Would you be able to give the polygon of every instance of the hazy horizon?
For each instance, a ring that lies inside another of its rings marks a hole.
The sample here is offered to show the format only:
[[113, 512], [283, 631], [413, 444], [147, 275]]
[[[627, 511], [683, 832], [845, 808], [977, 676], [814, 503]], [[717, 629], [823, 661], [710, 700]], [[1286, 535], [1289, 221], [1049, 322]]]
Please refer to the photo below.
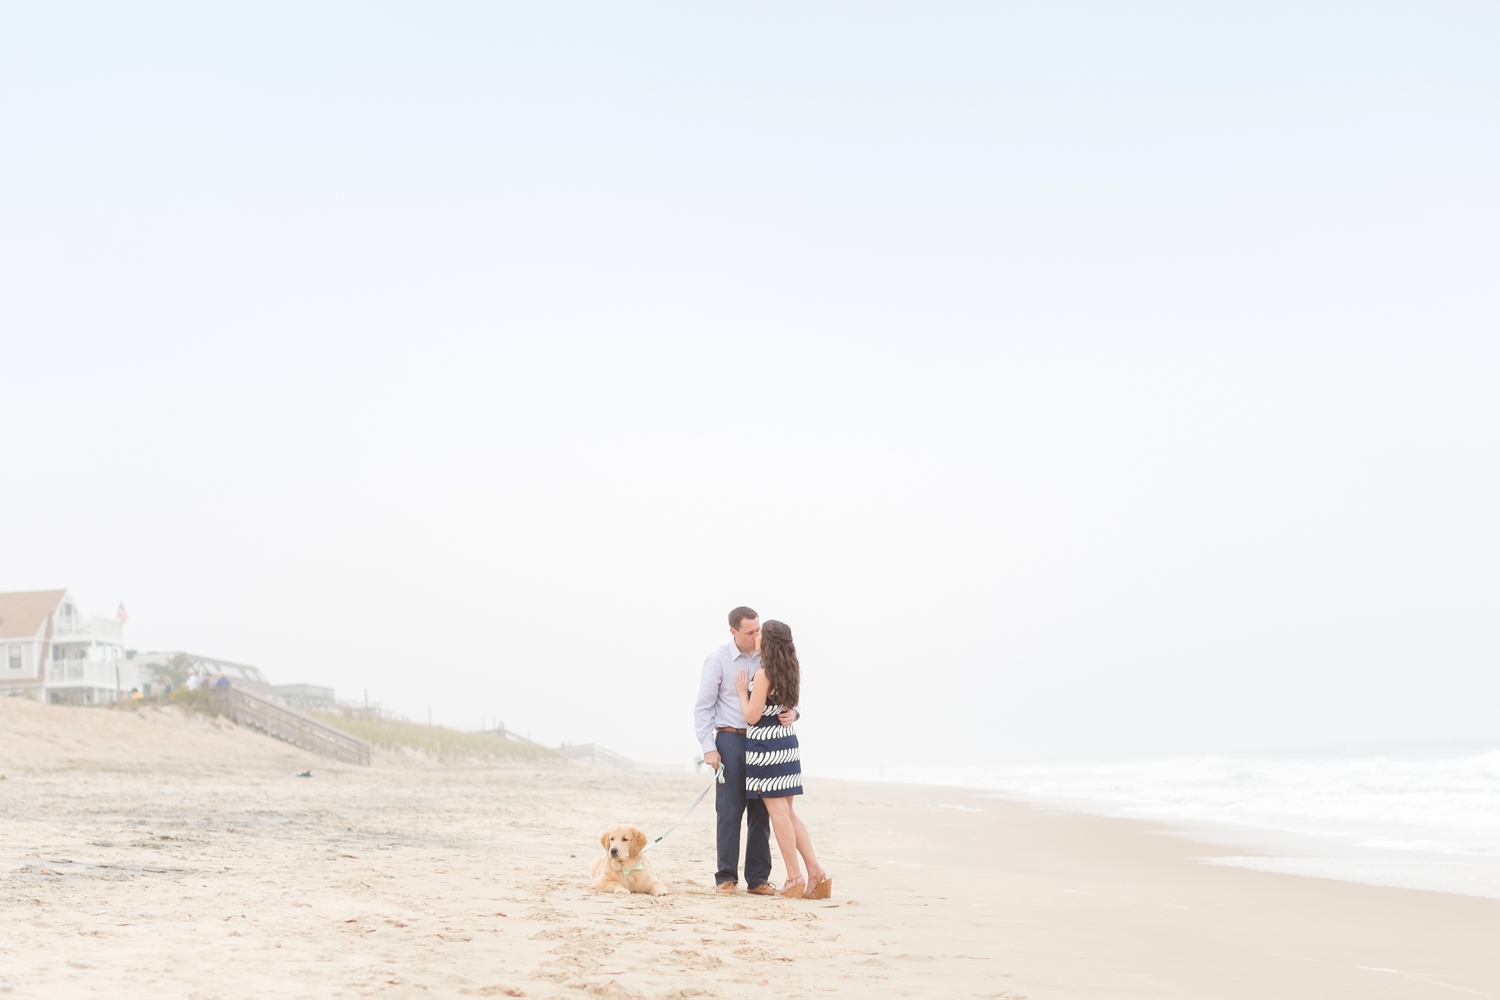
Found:
[[1500, 570], [1500, 98], [1500, 15], [1490, 6], [814, 5], [493, 8], [461, 3], [432, 7], [88, 5], [0, 13], [0, 301], [5, 302], [0, 415], [10, 433], [0, 517], [0, 591], [69, 587], [88, 614], [128, 607], [131, 649], [183, 649], [261, 667], [276, 683], [313, 682], [462, 729], [493, 717], [544, 742], [596, 742], [642, 760], [685, 763], [695, 752], [690, 707], [704, 654], [727, 639], [726, 611], [742, 602], [792, 625], [803, 661], [807, 768], [1497, 738]]

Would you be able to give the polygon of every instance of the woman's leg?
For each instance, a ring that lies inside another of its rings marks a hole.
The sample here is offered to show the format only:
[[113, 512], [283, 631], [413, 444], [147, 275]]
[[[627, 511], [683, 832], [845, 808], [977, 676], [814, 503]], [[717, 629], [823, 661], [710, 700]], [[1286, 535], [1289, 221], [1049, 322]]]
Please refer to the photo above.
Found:
[[794, 833], [796, 848], [804, 862], [809, 876], [819, 878], [827, 874], [816, 859], [810, 835], [800, 818], [796, 816], [792, 803], [792, 797], [786, 797], [787, 807]]
[[789, 797], [774, 797], [764, 799], [771, 823], [786, 871], [788, 880], [798, 878], [802, 875], [798, 861], [798, 845], [796, 831], [792, 822]]

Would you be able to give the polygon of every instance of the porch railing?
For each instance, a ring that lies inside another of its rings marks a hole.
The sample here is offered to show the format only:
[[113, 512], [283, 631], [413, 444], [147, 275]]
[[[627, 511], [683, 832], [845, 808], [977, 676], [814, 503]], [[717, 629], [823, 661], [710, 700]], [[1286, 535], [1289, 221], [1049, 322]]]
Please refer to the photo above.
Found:
[[115, 639], [121, 639], [123, 635], [122, 625], [117, 621], [105, 618], [76, 616], [63, 617], [59, 615], [53, 618], [53, 638], [58, 639], [79, 636]]
[[117, 664], [88, 660], [68, 659], [64, 660], [50, 659], [45, 661], [46, 669], [44, 682], [47, 687], [96, 687], [113, 689], [119, 686], [124, 692], [141, 685], [140, 670], [129, 662]]

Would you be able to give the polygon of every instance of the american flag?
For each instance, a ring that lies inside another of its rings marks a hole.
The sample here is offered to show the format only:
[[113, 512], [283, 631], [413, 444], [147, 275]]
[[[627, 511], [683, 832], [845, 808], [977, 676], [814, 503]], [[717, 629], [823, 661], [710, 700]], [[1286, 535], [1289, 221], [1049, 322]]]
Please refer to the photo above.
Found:
[[123, 625], [128, 621], [128, 615], [122, 601], [118, 607], [116, 616], [118, 621]]

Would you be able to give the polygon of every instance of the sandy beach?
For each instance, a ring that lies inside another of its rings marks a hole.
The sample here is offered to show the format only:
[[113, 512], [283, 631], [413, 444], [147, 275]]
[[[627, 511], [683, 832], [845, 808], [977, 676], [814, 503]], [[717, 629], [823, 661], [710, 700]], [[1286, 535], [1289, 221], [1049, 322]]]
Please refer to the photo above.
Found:
[[0, 865], [5, 932], [0, 938], [0, 992], [23, 997], [319, 997], [346, 996], [702, 997], [827, 996], [1394, 998], [1500, 995], [1500, 901], [1262, 873], [1200, 862], [1231, 850], [1191, 842], [1145, 824], [1060, 813], [956, 790], [811, 780], [800, 806], [836, 881], [830, 902], [712, 895], [712, 806], [700, 807], [652, 856], [672, 895], [615, 897], [589, 891], [588, 867], [602, 829], [618, 821], [662, 831], [706, 783], [706, 777], [611, 772], [563, 762], [441, 763], [414, 754], [378, 753], [371, 768], [339, 764], [201, 715], [47, 707], [11, 698], [0, 702]]

